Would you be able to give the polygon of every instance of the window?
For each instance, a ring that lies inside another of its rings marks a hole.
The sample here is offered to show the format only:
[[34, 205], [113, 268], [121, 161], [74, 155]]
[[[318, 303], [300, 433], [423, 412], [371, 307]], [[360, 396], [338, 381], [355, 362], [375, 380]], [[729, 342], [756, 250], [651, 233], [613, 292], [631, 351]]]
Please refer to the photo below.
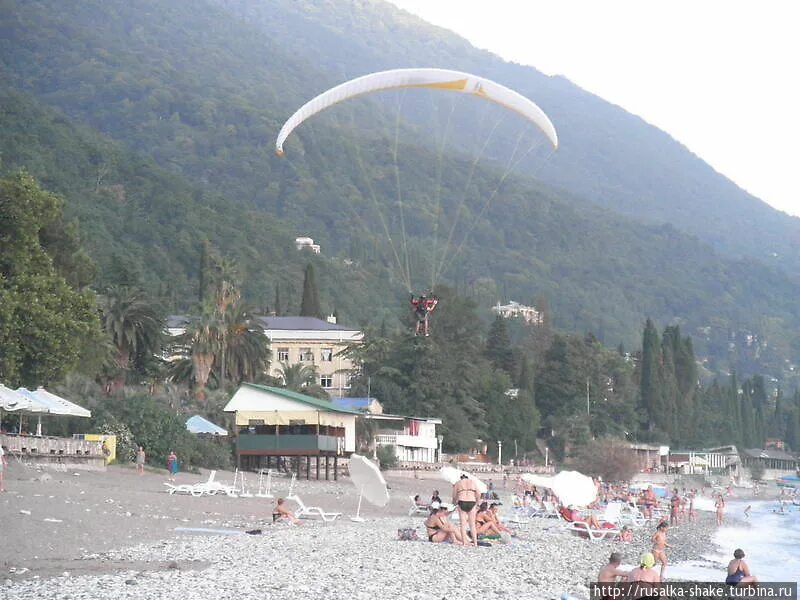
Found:
[[299, 358], [301, 362], [313, 362], [314, 359], [312, 350], [309, 348], [300, 348], [300, 356]]
[[287, 348], [278, 348], [278, 361], [281, 362], [288, 362], [289, 360], [289, 349]]
[[331, 374], [327, 375], [321, 375], [320, 378], [320, 383], [323, 388], [329, 388], [333, 387], [333, 376], [334, 375]]
[[322, 348], [321, 351], [321, 361], [325, 362], [329, 362], [332, 361], [333, 353], [333, 349], [331, 348]]

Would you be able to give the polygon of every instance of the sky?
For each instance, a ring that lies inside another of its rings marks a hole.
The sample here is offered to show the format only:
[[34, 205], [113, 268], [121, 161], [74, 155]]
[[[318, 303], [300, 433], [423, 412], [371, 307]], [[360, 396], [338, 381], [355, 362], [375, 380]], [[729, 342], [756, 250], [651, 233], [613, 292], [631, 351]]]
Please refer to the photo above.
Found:
[[800, 67], [800, 3], [789, 0], [547, 0], [389, 0], [394, 4], [464, 37], [477, 47], [487, 49], [507, 60], [532, 66], [549, 75], [562, 75], [583, 88], [639, 116], [673, 136], [710, 165], [749, 192], [780, 210], [800, 217]]

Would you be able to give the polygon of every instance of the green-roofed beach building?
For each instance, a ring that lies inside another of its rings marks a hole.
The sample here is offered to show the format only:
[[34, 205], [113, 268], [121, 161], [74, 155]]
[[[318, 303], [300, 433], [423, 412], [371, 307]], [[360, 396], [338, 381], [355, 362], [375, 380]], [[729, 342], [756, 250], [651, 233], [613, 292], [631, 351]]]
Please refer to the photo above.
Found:
[[335, 480], [338, 470], [338, 459], [354, 453], [356, 443], [355, 422], [359, 412], [336, 406], [330, 402], [281, 388], [245, 383], [237, 391], [223, 410], [235, 414], [234, 430], [237, 464], [240, 469], [256, 471], [271, 468], [294, 471], [300, 477], [304, 470], [306, 478], [311, 478], [312, 469], [319, 480], [323, 468], [325, 477], [329, 479], [332, 466]]

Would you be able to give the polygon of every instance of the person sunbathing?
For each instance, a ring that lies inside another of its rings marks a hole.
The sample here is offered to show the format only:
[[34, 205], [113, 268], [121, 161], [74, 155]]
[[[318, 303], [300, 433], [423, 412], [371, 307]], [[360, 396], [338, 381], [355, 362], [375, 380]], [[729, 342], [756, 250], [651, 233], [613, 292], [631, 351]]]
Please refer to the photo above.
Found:
[[501, 530], [496, 524], [493, 518], [486, 502], [482, 502], [479, 507], [475, 518], [478, 536], [498, 536], [501, 534]]
[[503, 532], [507, 533], [510, 535], [514, 536], [516, 535], [511, 529], [504, 525], [500, 519], [499, 514], [499, 508], [500, 503], [492, 503], [490, 507], [488, 512], [496, 528]]
[[423, 500], [421, 498], [419, 494], [418, 494], [414, 496], [414, 502], [417, 507], [426, 508], [428, 507], [428, 504]]
[[280, 520], [286, 521], [295, 525], [299, 525], [303, 522], [297, 518], [292, 511], [289, 510], [285, 505], [285, 498], [278, 498], [274, 509], [272, 515], [274, 523]]
[[580, 523], [584, 523], [592, 529], [601, 529], [603, 526], [596, 516], [590, 514], [584, 517], [574, 508], [562, 506], [559, 511], [564, 519], [569, 522]]
[[445, 506], [438, 506], [424, 522], [429, 541], [433, 543], [439, 543], [448, 541], [452, 543], [463, 544], [460, 532], [449, 522], [448, 515], [448, 508]]

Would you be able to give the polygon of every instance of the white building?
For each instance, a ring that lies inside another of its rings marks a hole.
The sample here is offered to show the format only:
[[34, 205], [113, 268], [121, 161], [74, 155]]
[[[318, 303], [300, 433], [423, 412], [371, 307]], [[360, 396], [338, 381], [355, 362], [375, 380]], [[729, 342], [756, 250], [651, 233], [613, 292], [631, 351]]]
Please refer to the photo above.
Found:
[[320, 254], [320, 245], [314, 243], [313, 239], [309, 237], [297, 237], [295, 240], [295, 245], [298, 252], [304, 248], [309, 248], [316, 254]]
[[441, 450], [441, 440], [436, 431], [436, 426], [442, 423], [441, 419], [435, 418], [409, 417], [397, 415], [382, 414], [365, 416], [364, 417], [378, 422], [379, 428], [375, 436], [375, 443], [376, 447], [387, 446], [393, 446], [398, 461], [407, 462], [435, 463], [439, 461], [439, 457]]
[[[299, 364], [315, 367], [317, 372], [317, 383], [332, 396], [343, 396], [350, 386], [350, 379], [356, 367], [352, 359], [340, 355], [342, 351], [353, 343], [360, 343], [363, 339], [363, 332], [357, 329], [337, 324], [334, 316], [325, 320], [309, 317], [285, 316], [287, 317], [256, 317], [269, 340], [272, 354], [268, 374], [274, 377], [279, 377], [283, 366]], [[184, 316], [170, 316], [167, 320], [167, 329], [171, 336], [181, 335], [192, 318]]]
[[335, 322], [335, 318], [330, 318], [326, 321], [311, 317], [258, 317], [271, 344], [272, 358], [269, 375], [279, 377], [282, 366], [300, 364], [316, 367], [319, 384], [334, 397], [343, 395], [350, 386], [350, 379], [356, 366], [351, 359], [341, 356], [341, 351], [353, 343], [360, 343], [364, 336], [360, 330], [340, 325]]
[[507, 304], [502, 306], [499, 302], [490, 310], [494, 313], [504, 318], [522, 317], [526, 323], [537, 325], [543, 325], [543, 314], [534, 307], [523, 305], [515, 301], [511, 301]]

